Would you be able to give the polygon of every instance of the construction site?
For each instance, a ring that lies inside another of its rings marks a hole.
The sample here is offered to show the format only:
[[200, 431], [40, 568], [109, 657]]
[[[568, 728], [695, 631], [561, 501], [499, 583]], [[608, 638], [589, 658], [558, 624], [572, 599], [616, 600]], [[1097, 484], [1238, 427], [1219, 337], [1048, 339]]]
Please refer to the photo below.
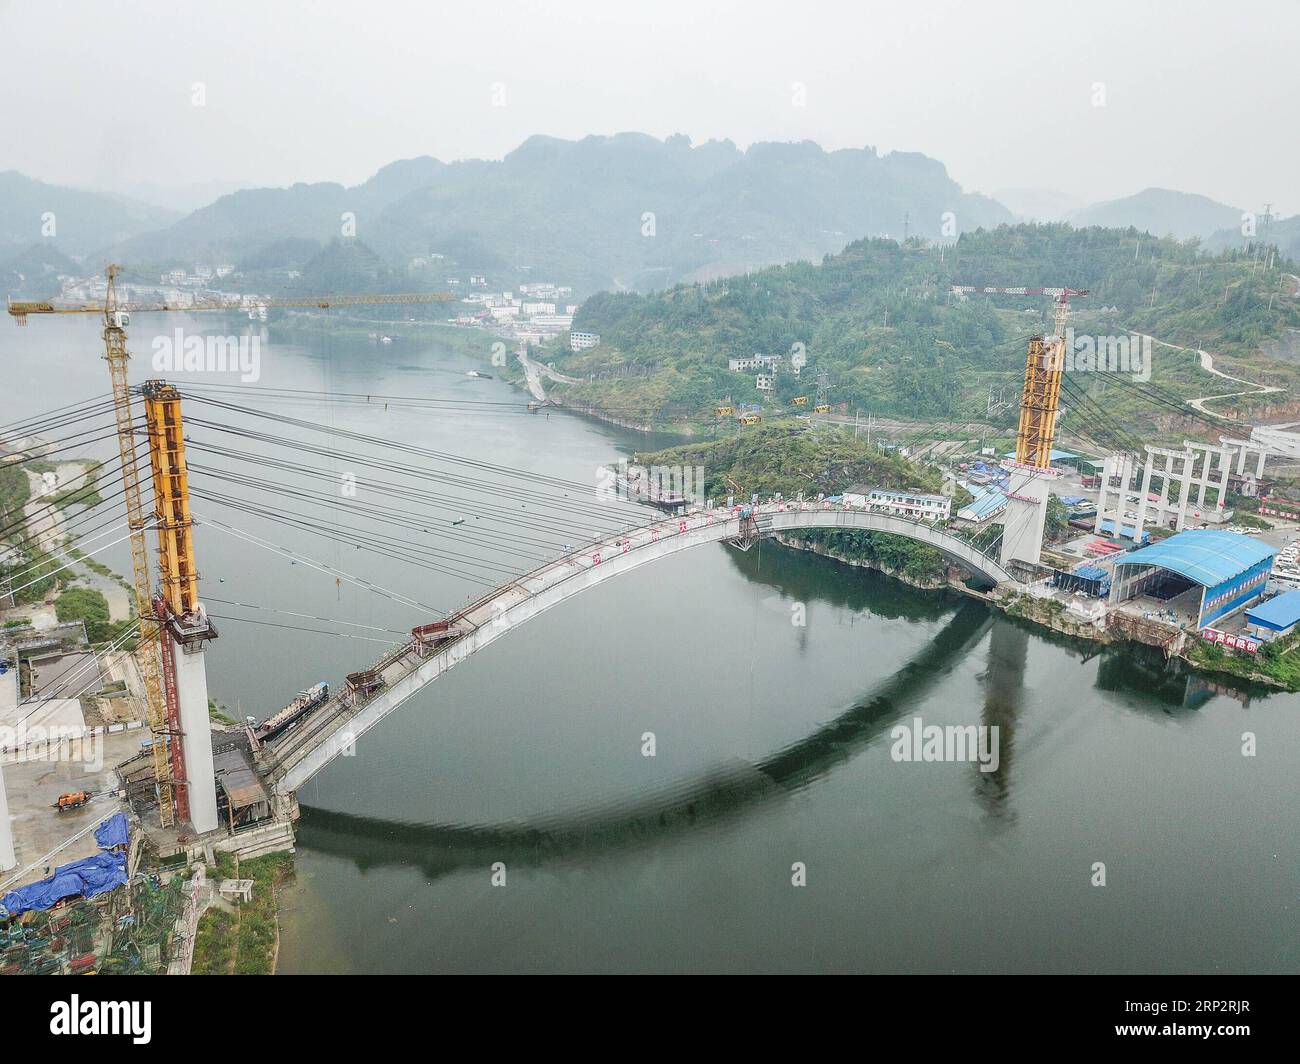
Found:
[[[1196, 640], [1239, 654], [1258, 654], [1270, 639], [1291, 639], [1300, 612], [1273, 573], [1279, 547], [1229, 527], [1228, 490], [1263, 483], [1270, 449], [1256, 441], [1188, 442], [1182, 451], [1156, 447], [1089, 460], [1056, 447], [1070, 300], [1089, 294], [1072, 288], [957, 288], [959, 292], [1045, 297], [1055, 301], [1054, 332], [1029, 339], [1014, 452], [947, 466], [947, 477], [971, 500], [952, 513], [950, 497], [876, 490], [717, 505], [623, 479], [617, 493], [631, 515], [641, 503], [663, 515], [628, 520], [449, 614], [413, 627], [408, 639], [368, 666], [349, 672], [340, 690], [321, 680], [263, 719], [214, 717], [205, 653], [221, 632], [203, 603], [181, 389], [163, 379], [128, 384], [127, 330], [133, 315], [172, 312], [171, 306], [117, 300], [115, 267], [109, 267], [104, 305], [10, 302], [9, 313], [22, 325], [33, 315], [100, 315], [132, 561], [130, 603], [135, 626], [106, 649], [90, 650], [85, 625], [18, 626], [0, 637], [0, 723], [25, 730], [0, 753], [0, 921], [6, 971], [187, 971], [199, 913], [252, 890], [243, 879], [208, 880], [204, 871], [293, 849], [298, 789], [416, 691], [512, 627], [619, 572], [695, 544], [723, 542], [745, 549], [760, 538], [803, 528], [863, 528], [931, 544], [961, 573], [983, 582], [980, 596], [1005, 608], [1031, 601], [1093, 638], [1137, 640], [1178, 655]], [[184, 310], [265, 315], [266, 306], [310, 307], [440, 301], [445, 292], [189, 304]], [[1047, 543], [1048, 512], [1054, 505], [1068, 508], [1071, 536]], [[830, 411], [823, 374], [809, 418], [824, 420]], [[106, 845], [101, 835], [108, 824], [120, 825], [125, 841]], [[13, 452], [20, 463], [46, 456], [40, 447]], [[729, 401], [718, 406], [719, 418], [735, 413]]]

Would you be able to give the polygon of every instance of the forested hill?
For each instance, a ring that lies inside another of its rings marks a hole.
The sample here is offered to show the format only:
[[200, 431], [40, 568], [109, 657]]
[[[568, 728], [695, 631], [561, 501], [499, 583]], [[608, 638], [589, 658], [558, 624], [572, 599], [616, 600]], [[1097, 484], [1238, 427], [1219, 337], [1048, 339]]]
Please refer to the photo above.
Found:
[[[1108, 336], [1138, 329], [1174, 343], [1205, 347], [1226, 355], [1250, 356], [1256, 378], [1292, 372], [1280, 364], [1259, 365], [1258, 346], [1300, 325], [1291, 264], [1261, 265], [1250, 250], [1209, 257], [1194, 245], [1128, 230], [1021, 224], [963, 234], [956, 244], [941, 248], [881, 239], [861, 240], [818, 264], [796, 263], [705, 285], [686, 285], [646, 296], [602, 293], [584, 303], [574, 328], [601, 334], [601, 345], [589, 351], [563, 354], [556, 366], [589, 382], [570, 390], [573, 397], [625, 415], [639, 410], [649, 417], [678, 417], [707, 411], [726, 395], [780, 409], [794, 394], [814, 392], [816, 372], [828, 372], [833, 405], [880, 414], [953, 418], [984, 415], [988, 385], [1019, 382], [1028, 334], [1049, 327], [1051, 306], [1048, 299], [976, 295], [963, 300], [948, 293], [951, 284], [1089, 288], [1091, 296], [1074, 302], [1076, 331]], [[727, 359], [757, 352], [788, 355], [793, 344], [804, 344], [807, 360], [802, 379], [780, 374], [775, 398], [754, 391], [754, 373], [730, 373]]]

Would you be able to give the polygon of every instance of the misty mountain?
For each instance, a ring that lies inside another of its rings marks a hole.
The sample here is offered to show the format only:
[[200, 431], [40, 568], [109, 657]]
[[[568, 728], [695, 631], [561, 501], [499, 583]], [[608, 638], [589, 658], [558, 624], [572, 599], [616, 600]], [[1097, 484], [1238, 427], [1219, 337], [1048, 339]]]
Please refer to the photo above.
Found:
[[536, 135], [499, 161], [442, 162], [426, 157], [392, 163], [360, 186], [309, 184], [234, 192], [157, 233], [136, 237], [112, 249], [115, 256], [131, 262], [237, 261], [272, 243], [293, 239], [327, 243], [344, 232], [345, 212], [355, 219], [355, 235], [391, 265], [403, 266], [416, 257], [441, 254], [449, 271], [506, 273], [518, 280], [545, 276], [588, 292], [603, 288], [644, 290], [804, 258], [816, 260], [863, 236], [915, 234], [932, 240], [951, 239], [961, 232], [1013, 220], [1009, 211], [989, 198], [964, 193], [939, 162], [916, 153], [879, 154], [872, 148], [827, 152], [814, 143], [757, 143], [744, 152], [727, 140], [693, 146], [683, 134], [660, 140], [640, 133], [569, 141]]
[[1240, 226], [1241, 211], [1201, 195], [1154, 188], [1149, 188], [1132, 196], [1091, 205], [1068, 213], [1065, 220], [1077, 227], [1098, 226], [1121, 229], [1131, 227], [1159, 236], [1173, 236], [1179, 239], [1208, 238], [1218, 230]]
[[48, 242], [29, 245], [9, 259], [0, 262], [0, 291], [14, 298], [47, 298], [59, 290], [58, 277], [78, 274], [79, 268], [75, 262], [60, 252]]
[[1065, 220], [1068, 214], [1085, 206], [1084, 202], [1075, 196], [1052, 189], [1030, 188], [1004, 188], [995, 191], [992, 195], [994, 199], [1008, 208], [1019, 220], [1038, 222], [1056, 222]]
[[13, 171], [0, 172], [0, 260], [7, 259], [37, 241], [67, 256], [84, 256], [142, 233], [171, 224], [179, 216], [174, 212], [132, 200], [46, 183]]
[[1243, 234], [1239, 223], [1215, 233], [1207, 240], [1207, 247], [1216, 251], [1244, 248], [1254, 244], [1275, 245], [1283, 256], [1295, 262], [1300, 262], [1300, 214], [1283, 219], [1257, 219], [1255, 236], [1247, 236]]
[[180, 219], [169, 227], [121, 242], [105, 254], [131, 264], [254, 262], [264, 269], [263, 252], [269, 252], [269, 265], [300, 267], [331, 239], [352, 234], [344, 230], [354, 219], [358, 236], [362, 227], [373, 226], [383, 208], [432, 180], [444, 163], [424, 158], [390, 163], [363, 184], [349, 188], [337, 183], [299, 183], [289, 187], [248, 189], [230, 193]]

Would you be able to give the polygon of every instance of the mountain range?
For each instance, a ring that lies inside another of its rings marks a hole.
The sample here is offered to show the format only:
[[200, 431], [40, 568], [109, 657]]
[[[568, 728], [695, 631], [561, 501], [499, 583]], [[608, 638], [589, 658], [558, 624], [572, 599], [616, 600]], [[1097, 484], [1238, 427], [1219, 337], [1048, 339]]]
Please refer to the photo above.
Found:
[[[366, 262], [366, 277], [384, 275], [390, 284], [443, 285], [447, 276], [485, 274], [505, 288], [532, 278], [572, 285], [580, 297], [599, 291], [647, 291], [686, 281], [706, 281], [797, 260], [817, 261], [861, 238], [918, 236], [929, 242], [951, 242], [963, 233], [1023, 220], [1121, 228], [1202, 241], [1214, 251], [1243, 246], [1240, 210], [1197, 195], [1157, 188], [1090, 206], [1050, 189], [1002, 189], [1005, 202], [961, 190], [940, 162], [920, 154], [859, 149], [827, 151], [814, 143], [757, 143], [744, 150], [725, 140], [692, 145], [684, 134], [661, 140], [635, 132], [570, 141], [535, 135], [501, 159], [446, 162], [427, 156], [393, 162], [357, 186], [326, 182], [234, 191], [186, 215], [117, 196], [45, 184], [11, 171], [0, 175], [0, 282], [8, 291], [47, 295], [52, 277], [78, 264], [85, 273], [110, 259], [126, 263], [146, 278], [169, 266], [232, 263], [247, 275], [248, 286], [303, 285], [349, 281], [331, 250], [342, 237], [364, 246], [350, 263]], [[1291, 257], [1300, 257], [1300, 218], [1273, 221], [1265, 232]]]

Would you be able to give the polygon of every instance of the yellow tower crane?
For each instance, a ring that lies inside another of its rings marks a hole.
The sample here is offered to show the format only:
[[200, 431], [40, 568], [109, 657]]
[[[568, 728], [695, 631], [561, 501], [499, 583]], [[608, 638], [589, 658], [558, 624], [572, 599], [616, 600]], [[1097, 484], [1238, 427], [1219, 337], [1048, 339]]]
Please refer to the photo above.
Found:
[[104, 303], [56, 305], [48, 301], [8, 301], [8, 313], [25, 326], [29, 315], [102, 315], [106, 362], [109, 367], [131, 547], [136, 613], [141, 626], [137, 657], [145, 685], [147, 722], [150, 727], [161, 824], [168, 828], [175, 822], [176, 786], [185, 787], [183, 750], [173, 705], [169, 705], [160, 665], [164, 648], [160, 635], [169, 617], [178, 618], [197, 604], [197, 573], [194, 561], [183, 453], [180, 443], [179, 397], [173, 390], [157, 390], [145, 400], [152, 468], [156, 490], [155, 522], [159, 535], [162, 596], [154, 601], [145, 533], [149, 523], [142, 504], [128, 375], [127, 329], [131, 314], [180, 312], [235, 311], [257, 313], [266, 308], [328, 308], [339, 306], [436, 303], [456, 299], [451, 293], [350, 294], [327, 296], [262, 297], [258, 296], [219, 297], [186, 304], [163, 302], [119, 302], [116, 283], [122, 267], [114, 264], [106, 268], [107, 285]]

